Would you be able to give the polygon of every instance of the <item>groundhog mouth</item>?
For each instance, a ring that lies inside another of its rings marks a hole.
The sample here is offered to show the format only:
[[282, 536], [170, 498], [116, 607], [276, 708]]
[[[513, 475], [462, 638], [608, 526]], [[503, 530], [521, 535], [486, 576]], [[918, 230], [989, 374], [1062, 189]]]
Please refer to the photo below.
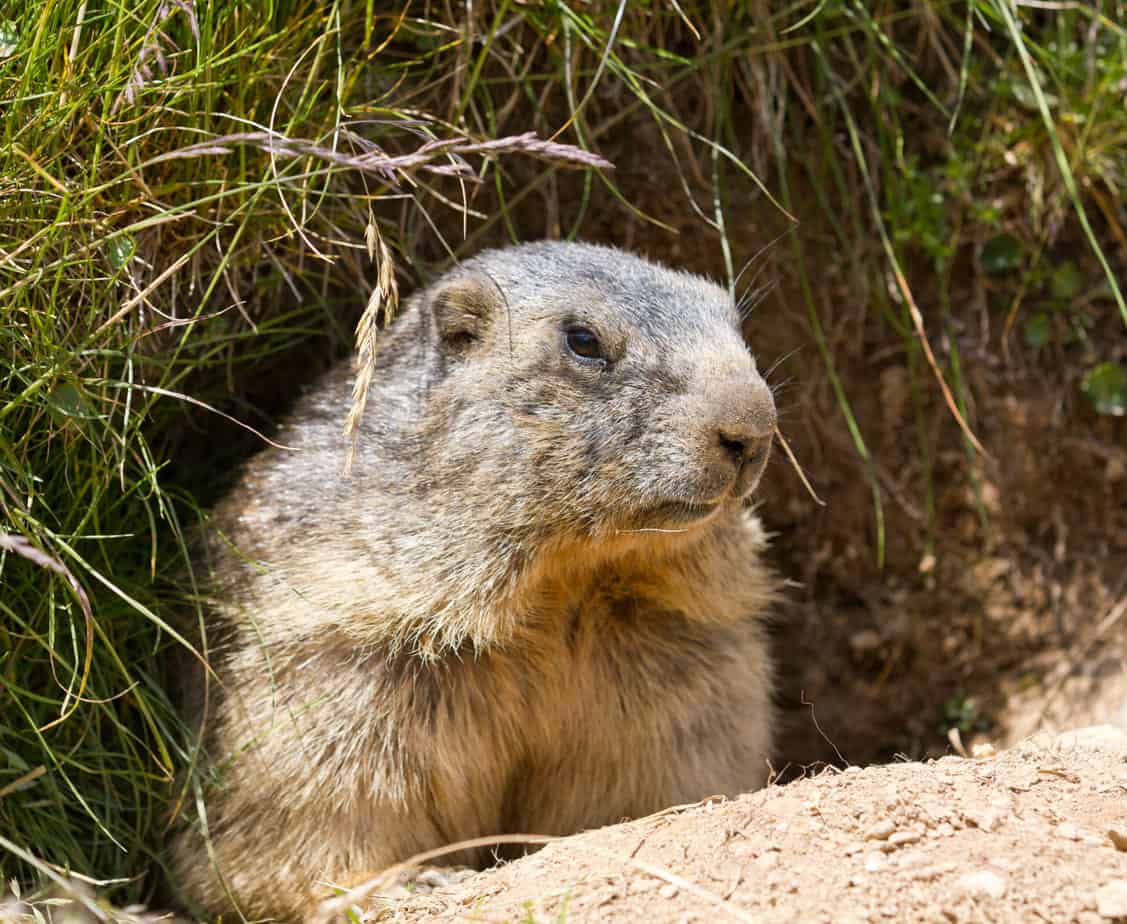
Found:
[[642, 510], [635, 518], [638, 530], [684, 531], [709, 519], [721, 508], [720, 501], [705, 502], [667, 501]]

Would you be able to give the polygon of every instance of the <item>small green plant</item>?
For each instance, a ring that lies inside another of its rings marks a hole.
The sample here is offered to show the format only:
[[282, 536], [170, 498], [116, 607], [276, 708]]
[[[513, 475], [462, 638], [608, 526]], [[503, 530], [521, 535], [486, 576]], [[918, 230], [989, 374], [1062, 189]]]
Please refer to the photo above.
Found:
[[981, 714], [977, 700], [961, 691], [958, 691], [945, 701], [941, 708], [941, 717], [936, 731], [945, 735], [950, 728], [956, 728], [965, 735], [976, 731], [987, 731], [992, 727], [992, 723], [988, 718]]
[[1106, 362], [1097, 365], [1088, 370], [1082, 382], [1082, 388], [1093, 408], [1099, 414], [1113, 416], [1123, 416], [1127, 411], [1127, 374], [1121, 364]]

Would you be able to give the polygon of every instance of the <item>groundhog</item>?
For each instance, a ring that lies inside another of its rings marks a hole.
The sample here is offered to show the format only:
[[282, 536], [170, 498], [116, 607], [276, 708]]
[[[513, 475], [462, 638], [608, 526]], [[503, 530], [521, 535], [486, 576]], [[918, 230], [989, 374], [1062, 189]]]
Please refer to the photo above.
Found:
[[[300, 920], [338, 885], [443, 844], [503, 833], [569, 834], [717, 794], [736, 794], [764, 784], [773, 723], [771, 674], [763, 619], [776, 585], [762, 558], [765, 535], [748, 502], [767, 462], [776, 422], [774, 398], [742, 336], [731, 294], [701, 277], [668, 269], [616, 249], [576, 243], [542, 242], [487, 252], [460, 265], [411, 299], [384, 337], [350, 477], [341, 476], [352, 372], [345, 362], [306, 395], [276, 439], [293, 449], [269, 448], [251, 460], [235, 489], [212, 515], [200, 561], [214, 578], [208, 596], [211, 685], [197, 716], [211, 773], [197, 820], [172, 843], [174, 880], [196, 910]], [[488, 865], [490, 850], [450, 855], [451, 864]]]

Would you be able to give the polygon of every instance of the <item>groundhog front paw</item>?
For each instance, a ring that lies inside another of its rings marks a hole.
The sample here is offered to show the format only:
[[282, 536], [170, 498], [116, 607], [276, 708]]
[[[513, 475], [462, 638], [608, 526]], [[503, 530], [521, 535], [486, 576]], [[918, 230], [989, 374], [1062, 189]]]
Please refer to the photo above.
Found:
[[473, 868], [460, 866], [421, 866], [396, 871], [392, 870], [351, 875], [342, 883], [334, 883], [334, 895], [321, 903], [314, 920], [318, 924], [322, 924], [349, 919], [367, 923], [391, 919], [398, 902], [412, 895], [429, 894], [457, 885], [479, 872]]
[[415, 875], [411, 876], [406, 883], [407, 891], [413, 893], [429, 893], [438, 889], [455, 886], [479, 872], [471, 867], [425, 867], [417, 870]]

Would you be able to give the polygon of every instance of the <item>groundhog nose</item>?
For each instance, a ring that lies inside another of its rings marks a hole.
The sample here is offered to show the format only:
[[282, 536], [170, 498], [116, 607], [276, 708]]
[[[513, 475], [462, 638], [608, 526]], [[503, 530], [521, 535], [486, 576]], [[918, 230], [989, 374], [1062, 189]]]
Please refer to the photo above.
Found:
[[721, 413], [718, 418], [714, 418], [715, 436], [722, 454], [731, 464], [741, 484], [737, 487], [743, 489], [742, 482], [757, 477], [767, 459], [775, 428], [776, 412], [772, 395], [765, 383], [757, 382], [748, 390], [746, 383], [731, 386], [719, 393]]
[[738, 469], [747, 464], [758, 464], [766, 454], [770, 446], [772, 437], [755, 435], [745, 430], [726, 428], [720, 430], [719, 435], [720, 444]]

